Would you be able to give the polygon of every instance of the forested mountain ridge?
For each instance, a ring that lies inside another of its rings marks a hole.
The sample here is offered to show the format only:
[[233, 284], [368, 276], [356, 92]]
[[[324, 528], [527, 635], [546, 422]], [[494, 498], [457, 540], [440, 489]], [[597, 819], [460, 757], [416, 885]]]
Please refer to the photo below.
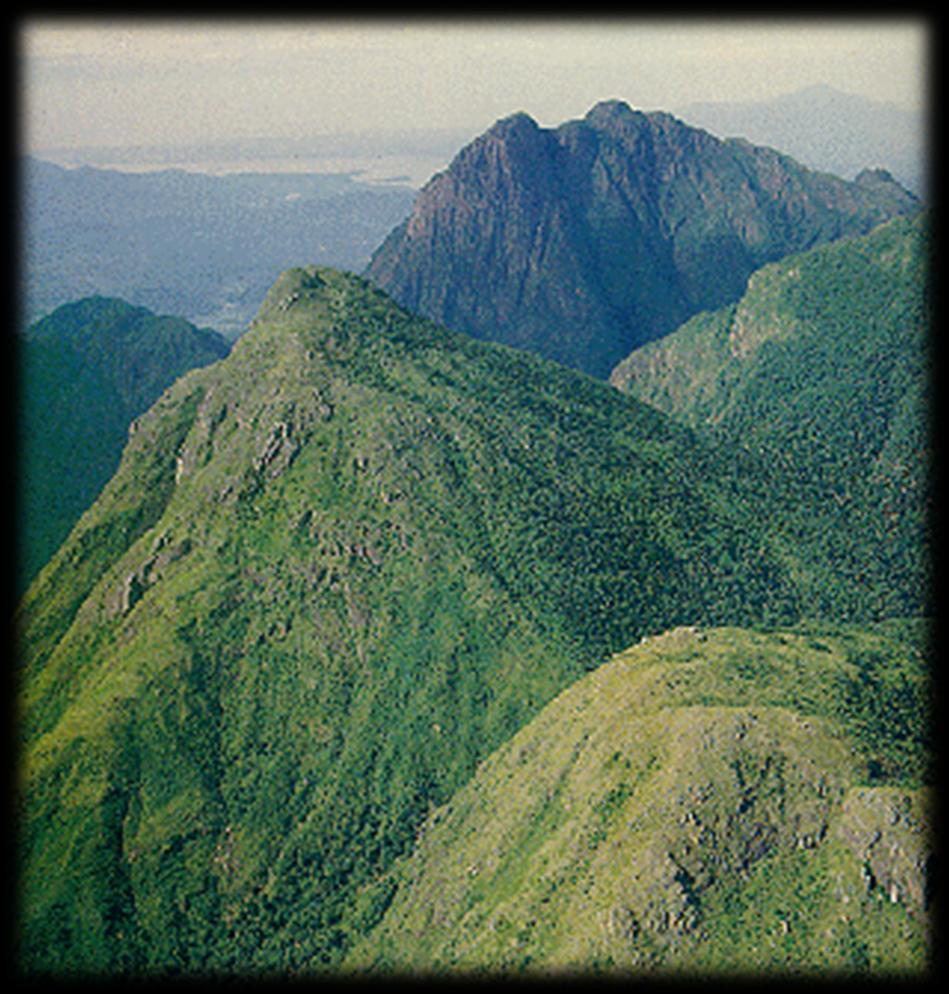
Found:
[[513, 349], [472, 340], [409, 314], [364, 280], [312, 266], [287, 272], [274, 285], [254, 323], [224, 360], [181, 377], [133, 426], [119, 469], [26, 594], [17, 615], [21, 904], [20, 960], [30, 970], [232, 972], [332, 969], [381, 916], [393, 893], [386, 869], [411, 847], [425, 816], [471, 776], [478, 762], [606, 654], [673, 625], [782, 623], [823, 611], [867, 610], [861, 585], [808, 540], [802, 521], [821, 518], [802, 490], [781, 487], [750, 455], [710, 443], [609, 386]]
[[391, 233], [373, 256], [366, 274], [404, 306], [466, 333], [515, 345], [603, 378], [635, 347], [669, 332], [698, 311], [719, 307], [738, 299], [752, 270], [783, 255], [849, 234], [863, 233], [890, 217], [919, 210], [918, 201], [882, 171], [868, 171], [852, 182], [804, 168], [788, 157], [740, 139], [720, 140], [667, 114], [636, 112], [620, 101], [604, 101], [582, 118], [553, 129], [541, 128], [524, 112], [505, 118], [459, 152], [447, 170], [433, 177], [420, 193], [409, 217]]
[[230, 344], [215, 331], [195, 327], [181, 317], [159, 316], [115, 298], [93, 297], [62, 306], [17, 337], [14, 353], [17, 364], [16, 476], [17, 556], [16, 586], [18, 595], [66, 537], [70, 529], [117, 468], [132, 419], [143, 413], [180, 374], [225, 357]]
[[843, 561], [858, 544], [876, 548], [876, 557], [906, 590], [917, 589], [918, 597], [889, 613], [933, 612], [931, 522], [934, 511], [932, 456], [931, 217], [925, 212], [892, 220], [864, 236], [845, 239], [790, 256], [754, 273], [742, 298], [732, 307], [699, 315], [663, 339], [643, 346], [616, 367], [610, 379], [615, 386], [691, 425], [759, 453], [788, 473], [813, 481], [827, 505], [839, 508], [836, 531], [849, 545], [840, 553]]

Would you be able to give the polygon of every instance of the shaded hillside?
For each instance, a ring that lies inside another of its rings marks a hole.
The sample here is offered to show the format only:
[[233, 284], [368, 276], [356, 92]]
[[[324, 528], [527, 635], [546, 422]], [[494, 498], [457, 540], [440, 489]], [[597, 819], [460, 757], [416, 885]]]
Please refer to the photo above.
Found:
[[256, 321], [223, 362], [184, 375], [134, 424], [118, 471], [26, 594], [18, 615], [22, 961], [31, 970], [283, 971], [332, 965], [383, 913], [391, 892], [383, 871], [411, 846], [423, 818], [471, 776], [478, 761], [512, 735], [555, 694], [612, 651], [675, 624], [788, 620], [820, 608], [827, 589], [862, 608], [863, 591], [781, 523], [802, 503], [741, 459], [600, 382], [515, 350], [474, 341], [407, 314], [364, 280], [323, 269], [290, 270], [274, 285]]
[[385, 234], [408, 213], [416, 191], [404, 186], [385, 188], [359, 183], [344, 174], [246, 173], [217, 176], [172, 169], [138, 173], [85, 167], [68, 170], [30, 157], [22, 163], [22, 199], [20, 213], [25, 324], [36, 320], [66, 302], [92, 295], [114, 296], [161, 313], [172, 313], [218, 329], [230, 339], [242, 334], [278, 274], [301, 259], [349, 269], [362, 269]]
[[120, 300], [96, 297], [65, 305], [29, 328], [17, 341], [18, 378], [17, 439], [17, 593], [21, 593], [58, 546], [116, 469], [133, 419], [146, 410], [181, 373], [224, 357], [228, 351], [227, 341], [212, 330], [200, 329], [179, 318], [156, 315]]
[[933, 886], [928, 668], [920, 653], [922, 630], [894, 624], [873, 629], [811, 625], [792, 630], [678, 629], [642, 641], [564, 691], [498, 751], [482, 762], [471, 782], [428, 817], [412, 854], [393, 870], [394, 897], [381, 923], [352, 953], [346, 965], [358, 971], [435, 974], [678, 972], [708, 977], [721, 971], [752, 977], [808, 973], [826, 980], [842, 974], [924, 975], [930, 966]]
[[929, 274], [930, 220], [927, 213], [895, 220], [860, 238], [847, 239], [784, 259], [753, 274], [745, 294], [735, 306], [696, 317], [675, 332], [632, 353], [610, 376], [614, 385], [697, 428], [709, 430], [781, 466], [782, 471], [813, 482], [825, 506], [838, 508], [840, 533], [865, 544], [904, 590], [917, 590], [915, 602], [905, 602], [902, 610], [929, 610], [930, 526], [933, 509]]
[[406, 307], [469, 334], [526, 349], [602, 378], [635, 347], [667, 333], [697, 312], [736, 301], [753, 269], [787, 254], [847, 234], [862, 233], [890, 217], [916, 211], [917, 201], [887, 176], [867, 173], [853, 182], [810, 171], [777, 152], [738, 139], [722, 141], [667, 114], [635, 112], [618, 100], [599, 103], [581, 120], [570, 121], [556, 129], [543, 129], [523, 112], [500, 121], [464, 149], [424, 187], [409, 216], [374, 253], [367, 275]]

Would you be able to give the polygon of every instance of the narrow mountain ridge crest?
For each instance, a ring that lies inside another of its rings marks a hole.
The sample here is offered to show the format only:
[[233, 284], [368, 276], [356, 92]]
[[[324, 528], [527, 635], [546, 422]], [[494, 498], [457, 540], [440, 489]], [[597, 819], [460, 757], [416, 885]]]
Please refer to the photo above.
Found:
[[518, 111], [496, 121], [486, 134], [524, 134], [529, 132], [542, 130], [537, 122], [531, 115], [524, 111]]
[[326, 294], [327, 284], [320, 274], [320, 268], [315, 266], [294, 267], [281, 273], [267, 294], [252, 324], [263, 323], [298, 304], [326, 302]]

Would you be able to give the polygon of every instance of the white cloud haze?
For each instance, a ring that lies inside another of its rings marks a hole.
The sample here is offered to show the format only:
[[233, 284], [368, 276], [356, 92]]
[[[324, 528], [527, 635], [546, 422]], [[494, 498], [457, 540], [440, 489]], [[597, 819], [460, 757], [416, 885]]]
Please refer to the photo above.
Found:
[[87, 145], [159, 144], [249, 136], [287, 136], [392, 128], [457, 127], [479, 132], [499, 117], [523, 109], [549, 127], [583, 114], [598, 100], [615, 96], [643, 109], [669, 109], [695, 101], [767, 99], [817, 83], [906, 107], [919, 107], [925, 98], [927, 24], [913, 20], [668, 21], [627, 19], [562, 21], [306, 20], [291, 21], [105, 20], [29, 20], [20, 25], [23, 141], [26, 150]]

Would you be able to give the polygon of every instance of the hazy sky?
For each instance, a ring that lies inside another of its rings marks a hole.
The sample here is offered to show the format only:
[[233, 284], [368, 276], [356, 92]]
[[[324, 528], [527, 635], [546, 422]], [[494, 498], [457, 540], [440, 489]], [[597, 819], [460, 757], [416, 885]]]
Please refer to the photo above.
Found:
[[547, 127], [581, 116], [598, 100], [616, 97], [645, 110], [670, 109], [692, 102], [766, 99], [818, 83], [911, 109], [921, 107], [926, 95], [927, 22], [913, 19], [761, 20], [639, 20], [633, 17], [616, 20], [341, 20], [94, 20], [24, 20], [20, 26], [20, 90], [23, 151], [60, 147], [181, 143], [233, 137], [294, 136], [388, 128], [470, 128], [473, 135], [515, 110], [525, 110]]

